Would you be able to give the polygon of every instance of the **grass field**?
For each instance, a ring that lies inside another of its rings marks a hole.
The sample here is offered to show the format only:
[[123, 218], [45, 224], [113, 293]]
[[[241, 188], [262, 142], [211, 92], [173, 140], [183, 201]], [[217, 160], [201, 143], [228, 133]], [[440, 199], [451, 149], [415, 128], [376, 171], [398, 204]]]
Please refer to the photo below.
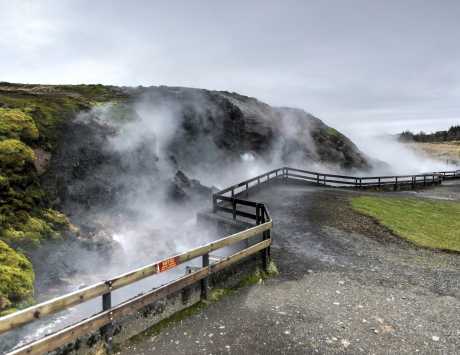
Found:
[[460, 164], [460, 141], [451, 141], [453, 142], [435, 143], [406, 143], [414, 150], [423, 152], [432, 158], [451, 164]]
[[460, 202], [438, 201], [426, 199], [362, 196], [351, 199], [351, 204], [354, 210], [373, 218], [397, 235], [419, 246], [430, 248], [460, 252]]

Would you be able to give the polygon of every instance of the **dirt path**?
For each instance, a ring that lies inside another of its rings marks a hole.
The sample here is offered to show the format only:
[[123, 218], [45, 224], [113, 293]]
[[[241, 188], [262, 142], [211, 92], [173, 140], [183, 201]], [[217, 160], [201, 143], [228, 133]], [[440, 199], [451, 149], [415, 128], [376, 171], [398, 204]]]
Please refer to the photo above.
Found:
[[[347, 200], [350, 195], [358, 193], [312, 187], [279, 185], [261, 191], [251, 198], [268, 203], [274, 222], [274, 244], [272, 254], [281, 274], [258, 285], [244, 288], [207, 307], [200, 313], [190, 317], [154, 336], [146, 336], [121, 350], [121, 354], [356, 354], [390, 354], [399, 353], [416, 354], [457, 354], [460, 350], [460, 256], [417, 248], [393, 236], [367, 218], [356, 214], [347, 207]], [[448, 193], [447, 189], [459, 191], [457, 187], [438, 188], [441, 195]]]

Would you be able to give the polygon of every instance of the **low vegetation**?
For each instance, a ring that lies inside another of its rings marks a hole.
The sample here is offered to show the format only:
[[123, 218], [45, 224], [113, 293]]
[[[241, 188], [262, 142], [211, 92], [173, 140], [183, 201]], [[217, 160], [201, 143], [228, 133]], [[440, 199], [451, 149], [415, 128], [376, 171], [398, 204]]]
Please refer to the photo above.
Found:
[[456, 141], [460, 140], [460, 126], [452, 126], [447, 130], [443, 131], [439, 131], [432, 133], [427, 134], [427, 133], [422, 132], [415, 134], [409, 131], [402, 132], [399, 136], [399, 139], [403, 141], [416, 142], [431, 142], [429, 143], [437, 142], [441, 142]]
[[0, 239], [0, 315], [4, 315], [14, 310], [13, 305], [30, 301], [33, 295], [33, 291], [34, 273], [30, 261], [21, 253], [15, 251], [2, 241]]
[[432, 158], [439, 160], [446, 164], [446, 170], [453, 170], [455, 165], [460, 165], [460, 140], [458, 141], [452, 141], [440, 143], [407, 143], [408, 146], [416, 151], [420, 152], [420, 151]]
[[120, 94], [109, 87], [98, 85], [58, 86], [24, 85], [0, 83], [0, 312], [7, 312], [30, 301], [32, 297], [34, 274], [32, 266], [25, 255], [17, 250], [28, 250], [39, 245], [44, 240], [61, 238], [72, 226], [66, 216], [54, 209], [41, 185], [39, 173], [34, 165], [37, 149], [52, 154], [58, 143], [59, 133], [66, 120], [75, 116], [77, 112], [89, 109], [97, 103], [120, 99]]
[[397, 235], [419, 246], [450, 251], [460, 252], [460, 202], [445, 201], [426, 199], [367, 196], [352, 198], [351, 205], [357, 211], [373, 218]]

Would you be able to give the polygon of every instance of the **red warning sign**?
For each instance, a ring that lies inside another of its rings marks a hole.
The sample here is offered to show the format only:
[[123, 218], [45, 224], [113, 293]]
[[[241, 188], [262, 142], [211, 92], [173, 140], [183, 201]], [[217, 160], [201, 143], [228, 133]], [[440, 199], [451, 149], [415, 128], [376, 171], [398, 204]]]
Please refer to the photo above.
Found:
[[176, 266], [177, 266], [177, 261], [178, 261], [176, 257], [175, 257], [168, 259], [161, 262], [157, 264], [157, 272], [163, 272], [173, 268]]

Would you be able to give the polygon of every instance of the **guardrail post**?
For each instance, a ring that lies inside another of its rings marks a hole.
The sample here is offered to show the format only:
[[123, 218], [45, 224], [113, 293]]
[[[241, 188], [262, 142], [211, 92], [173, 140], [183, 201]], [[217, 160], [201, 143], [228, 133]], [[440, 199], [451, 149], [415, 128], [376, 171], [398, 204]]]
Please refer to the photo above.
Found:
[[380, 190], [381, 184], [381, 179], [379, 176], [378, 181], [378, 187]]
[[424, 178], [423, 181], [423, 185], [426, 186], [426, 175], [424, 175], [423, 178]]
[[[201, 297], [203, 300], [207, 300], [208, 298], [209, 281], [209, 277], [206, 277], [201, 280]], [[209, 253], [207, 253], [202, 256], [202, 266], [205, 267], [209, 267]]]
[[[266, 248], [260, 251], [262, 260], [262, 264], [264, 271], [268, 271], [269, 257], [269, 252], [268, 248]], [[258, 220], [257, 224], [261, 224], [265, 223], [265, 215], [264, 211], [263, 206], [258, 205], [256, 208], [256, 212], [257, 220]], [[266, 241], [269, 236], [268, 236], [265, 230], [263, 233], [262, 231], [262, 240]]]
[[213, 194], [213, 213], [216, 213], [217, 211], [217, 198], [216, 194]]
[[[113, 327], [113, 323], [111, 321], [110, 323], [101, 328], [101, 331], [105, 341], [107, 345], [107, 352], [111, 354], [112, 348]], [[112, 306], [111, 296], [111, 292], [109, 291], [109, 292], [102, 295], [102, 310], [105, 311], [110, 310]], [[110, 290], [112, 289], [112, 283], [111, 281], [107, 281], [107, 285], [108, 285]], [[110, 320], [112, 321], [113, 320], [111, 313], [110, 316]]]
[[246, 188], [246, 197], [250, 196], [249, 195], [249, 191], [247, 190], [249, 190], [249, 186], [247, 182], [245, 186]]
[[233, 219], [236, 220], [236, 201], [233, 197], [232, 204], [232, 209]]

